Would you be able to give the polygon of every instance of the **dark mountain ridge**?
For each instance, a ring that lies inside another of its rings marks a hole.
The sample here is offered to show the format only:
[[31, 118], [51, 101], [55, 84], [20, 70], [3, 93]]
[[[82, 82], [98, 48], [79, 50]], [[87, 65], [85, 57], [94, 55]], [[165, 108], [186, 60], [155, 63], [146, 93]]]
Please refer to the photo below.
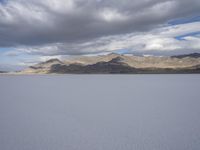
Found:
[[193, 58], [200, 58], [200, 53], [191, 53], [191, 54], [177, 55], [171, 57], [174, 58], [179, 58], [180, 59], [188, 57]]
[[20, 72], [23, 73], [29, 73], [52, 74], [107, 74], [139, 74], [137, 73], [147, 74], [156, 73], [154, 74], [163, 73], [200, 73], [200, 58], [196, 53], [194, 54], [177, 56], [167, 57], [154, 57], [152, 56], [148, 57], [130, 56], [115, 54], [111, 54], [103, 56], [81, 57], [74, 59], [70, 60], [65, 60], [61, 61], [57, 59], [52, 59], [45, 62], [40, 63], [34, 66], [29, 67], [27, 70]]

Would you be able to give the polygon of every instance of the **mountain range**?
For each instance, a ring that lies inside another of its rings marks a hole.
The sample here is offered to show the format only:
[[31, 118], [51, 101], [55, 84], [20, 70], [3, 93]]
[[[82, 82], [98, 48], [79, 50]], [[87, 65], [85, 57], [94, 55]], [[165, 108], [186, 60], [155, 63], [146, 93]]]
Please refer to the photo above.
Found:
[[62, 60], [56, 59], [51, 59], [49, 60], [30, 67], [17, 73], [22, 74], [154, 74], [183, 73], [200, 73], [200, 54], [196, 53], [185, 55], [180, 55], [168, 57], [166, 56], [161, 57], [151, 56], [144, 56], [124, 55], [116, 54], [112, 53], [107, 55], [91, 56], [79, 56], [67, 59]]
[[7, 73], [4, 71], [0, 71], [0, 73]]

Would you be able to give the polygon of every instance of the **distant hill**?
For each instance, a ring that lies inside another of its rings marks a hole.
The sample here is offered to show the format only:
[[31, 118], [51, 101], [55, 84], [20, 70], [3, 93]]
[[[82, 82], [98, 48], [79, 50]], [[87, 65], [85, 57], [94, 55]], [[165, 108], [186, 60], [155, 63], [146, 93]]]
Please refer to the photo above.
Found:
[[200, 58], [197, 53], [193, 54], [167, 57], [163, 57], [147, 56], [149, 57], [140, 56], [126, 55], [114, 54], [95, 56], [82, 56], [64, 60], [63, 61], [56, 59], [52, 59], [45, 62], [40, 63], [34, 66], [29, 67], [28, 69], [24, 70], [19, 73], [26, 74], [52, 74], [50, 73], [59, 74], [65, 74], [69, 73], [76, 74], [114, 74], [114, 73], [118, 74], [122, 74], [153, 73], [200, 73]]
[[0, 71], [0, 73], [8, 73], [5, 71]]
[[188, 57], [193, 58], [200, 58], [200, 53], [194, 53], [190, 54], [180, 55], [172, 56], [172, 58], [179, 58], [180, 59]]

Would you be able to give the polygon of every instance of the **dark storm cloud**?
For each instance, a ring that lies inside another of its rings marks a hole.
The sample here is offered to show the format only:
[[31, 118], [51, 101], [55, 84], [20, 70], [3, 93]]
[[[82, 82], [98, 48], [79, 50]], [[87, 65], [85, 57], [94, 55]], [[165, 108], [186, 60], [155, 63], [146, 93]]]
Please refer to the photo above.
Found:
[[145, 31], [147, 31], [176, 18], [196, 15], [200, 13], [200, 0], [120, 0], [49, 0], [8, 0], [0, 5], [0, 47], [19, 46], [37, 46], [56, 43], [63, 43], [67, 46], [67, 43], [83, 43], [98, 38], [115, 35]]

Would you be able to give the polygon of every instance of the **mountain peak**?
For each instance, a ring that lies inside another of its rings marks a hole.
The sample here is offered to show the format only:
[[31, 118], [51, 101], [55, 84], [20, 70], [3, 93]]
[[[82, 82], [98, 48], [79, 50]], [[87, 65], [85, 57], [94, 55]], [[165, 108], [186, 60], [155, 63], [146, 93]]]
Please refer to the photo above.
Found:
[[50, 63], [57, 62], [62, 63], [59, 59], [55, 58], [57, 59], [51, 59], [46, 61], [45, 63]]
[[118, 56], [114, 58], [110, 61], [108, 62], [115, 63], [123, 62], [123, 60], [125, 59], [120, 56]]

